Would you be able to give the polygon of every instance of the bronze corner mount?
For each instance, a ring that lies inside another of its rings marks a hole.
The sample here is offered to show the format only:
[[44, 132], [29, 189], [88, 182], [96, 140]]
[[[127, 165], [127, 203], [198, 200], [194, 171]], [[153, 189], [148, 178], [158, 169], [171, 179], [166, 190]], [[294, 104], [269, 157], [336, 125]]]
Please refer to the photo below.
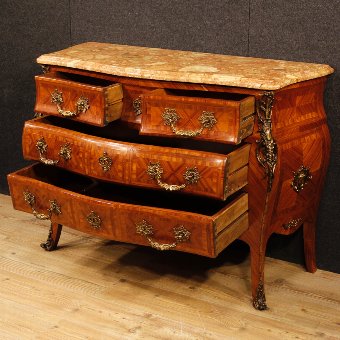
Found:
[[272, 135], [272, 110], [274, 99], [274, 93], [271, 91], [266, 91], [260, 99], [256, 103], [256, 109], [259, 129], [260, 137], [259, 141], [257, 139], [256, 157], [260, 165], [264, 168], [267, 179], [267, 192], [271, 191], [274, 178], [274, 175], [277, 162], [277, 157], [278, 149], [277, 144]]

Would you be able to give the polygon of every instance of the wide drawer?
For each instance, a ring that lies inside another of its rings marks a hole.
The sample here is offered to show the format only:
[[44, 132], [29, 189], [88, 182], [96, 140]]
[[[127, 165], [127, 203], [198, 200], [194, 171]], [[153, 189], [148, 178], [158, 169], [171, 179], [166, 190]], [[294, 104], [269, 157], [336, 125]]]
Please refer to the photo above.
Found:
[[36, 100], [35, 111], [47, 115], [55, 115], [69, 118], [90, 124], [99, 126], [103, 126], [112, 121], [119, 119], [121, 115], [123, 104], [122, 100], [123, 93], [121, 84], [109, 82], [104, 80], [63, 73], [50, 73], [43, 75], [35, 76], [36, 88]]
[[[119, 131], [115, 134], [114, 125], [103, 128], [90, 127], [54, 117], [47, 117], [26, 122], [23, 133], [23, 154], [26, 159], [39, 160], [45, 164], [54, 165], [82, 174], [99, 179], [140, 187], [157, 189], [165, 191], [179, 191], [192, 194], [211, 197], [223, 200], [247, 184], [248, 164], [250, 145], [244, 145], [229, 153], [224, 154], [163, 146], [158, 146], [142, 144], [148, 140], [141, 137], [136, 139], [136, 143], [127, 142], [99, 137], [111, 133], [117, 138]], [[125, 131], [119, 130], [123, 135]], [[134, 139], [128, 136], [128, 140]]]
[[146, 135], [152, 135], [172, 137], [194, 138], [204, 140], [235, 144], [239, 144], [243, 139], [252, 134], [254, 123], [255, 101], [254, 97], [238, 94], [201, 91], [177, 90], [169, 90], [159, 89], [142, 95], [142, 115], [140, 133]]
[[248, 227], [248, 194], [242, 194], [225, 202], [221, 202], [193, 197], [190, 201], [179, 195], [174, 199], [169, 199], [169, 193], [162, 193], [155, 195], [149, 191], [106, 183], [96, 183], [87, 178], [56, 168], [49, 168], [41, 164], [36, 164], [8, 175], [8, 180], [13, 203], [15, 209], [32, 213], [38, 218], [45, 219], [77, 229], [87, 233], [114, 240], [150, 246], [160, 250], [173, 249], [213, 257], [217, 256], [226, 246], [242, 234]]

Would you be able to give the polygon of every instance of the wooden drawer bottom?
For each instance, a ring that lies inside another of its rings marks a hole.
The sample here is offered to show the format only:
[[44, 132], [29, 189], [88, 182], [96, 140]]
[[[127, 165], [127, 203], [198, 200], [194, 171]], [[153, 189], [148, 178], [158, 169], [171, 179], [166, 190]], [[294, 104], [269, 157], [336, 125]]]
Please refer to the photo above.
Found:
[[73, 174], [61, 169], [48, 167], [41, 164], [36, 164], [8, 175], [8, 180], [13, 203], [15, 209], [32, 213], [41, 219], [51, 219], [51, 221], [71, 227], [87, 233], [109, 239], [131, 243], [150, 246], [160, 250], [172, 249], [212, 257], [217, 256], [224, 248], [248, 229], [248, 195], [244, 193], [237, 196], [231, 196], [226, 202], [222, 202], [196, 197], [191, 197], [162, 193], [106, 183], [99, 183], [85, 177]]

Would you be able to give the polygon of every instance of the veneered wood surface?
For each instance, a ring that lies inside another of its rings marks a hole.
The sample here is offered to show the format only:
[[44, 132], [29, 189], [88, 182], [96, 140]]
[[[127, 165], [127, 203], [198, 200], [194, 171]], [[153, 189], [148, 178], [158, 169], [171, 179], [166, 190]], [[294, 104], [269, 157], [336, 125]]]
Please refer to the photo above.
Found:
[[[57, 105], [51, 101], [51, 95], [56, 90], [62, 93], [63, 102], [61, 106], [63, 110], [68, 111], [76, 112], [76, 106], [77, 100], [81, 97], [88, 98], [89, 107], [86, 111], [81, 113], [76, 116], [72, 117], [72, 119], [94, 125], [103, 126], [109, 122], [120, 118], [123, 106], [122, 102], [123, 92], [120, 84], [106, 84], [102, 86], [78, 81], [73, 81], [59, 73], [50, 73], [45, 75], [40, 75], [35, 77], [36, 87], [36, 98], [35, 111], [43, 114], [61, 116], [57, 109]], [[91, 78], [87, 78], [90, 83]]]
[[[164, 190], [157, 183], [155, 179], [151, 179], [147, 172], [149, 164], [158, 162], [163, 169], [162, 181], [171, 184], [182, 185], [185, 181], [183, 175], [187, 169], [196, 167], [200, 175], [198, 183], [187, 185], [181, 192], [223, 199], [236, 190], [225, 191], [229, 174], [244, 166], [248, 163], [249, 145], [244, 146], [227, 155], [191, 150], [153, 146], [122, 142], [92, 136], [51, 125], [43, 118], [26, 122], [23, 134], [23, 154], [26, 159], [39, 160], [39, 153], [35, 145], [43, 137], [48, 146], [46, 158], [53, 159], [60, 159], [58, 166], [79, 173], [104, 180], [136, 186]], [[72, 150], [71, 159], [66, 161], [59, 156], [60, 148], [68, 142]], [[104, 152], [112, 159], [112, 165], [109, 171], [104, 171], [99, 162], [99, 158], [103, 156]], [[231, 180], [236, 177], [240, 187], [247, 185], [246, 172], [242, 171], [240, 176], [235, 177], [231, 174]], [[230, 166], [225, 166], [229, 162]]]
[[[34, 210], [46, 214], [51, 200], [56, 200], [62, 210], [60, 215], [52, 214], [51, 222], [66, 225], [90, 234], [114, 240], [145, 245], [150, 245], [144, 235], [139, 235], [136, 231], [136, 225], [144, 220], [153, 227], [152, 239], [160, 243], [170, 244], [175, 241], [173, 231], [173, 227], [184, 226], [191, 234], [189, 240], [176, 246], [175, 250], [183, 251], [213, 257], [217, 255], [215, 248], [215, 240], [217, 233], [215, 229], [215, 220], [223, 214], [225, 223], [222, 231], [229, 235], [218, 242], [218, 249], [224, 248], [234, 240], [248, 227], [243, 218], [238, 220], [239, 216], [247, 214], [247, 207], [243, 203], [248, 200], [246, 193], [230, 203], [224, 208], [212, 215], [206, 215], [184, 211], [152, 207], [135, 204], [131, 204], [113, 201], [116, 193], [112, 192], [112, 201], [97, 198], [71, 191], [49, 183], [46, 178], [46, 171], [37, 164], [8, 175], [8, 180], [13, 203], [15, 209], [27, 212], [32, 212], [29, 204], [25, 202], [23, 193], [28, 191], [35, 196]], [[100, 228], [95, 228], [86, 220], [92, 211], [101, 218]], [[91, 192], [91, 183], [81, 185], [78, 181], [78, 190], [82, 192]], [[42, 178], [37, 172], [43, 172]], [[60, 181], [67, 181], [67, 177]], [[232, 229], [229, 233], [229, 224]], [[72, 184], [77, 188], [77, 183]], [[135, 201], [133, 196], [130, 201]]]
[[[252, 125], [244, 129], [244, 119], [255, 112], [255, 102], [254, 97], [238, 96], [230, 94], [202, 91], [189, 91], [183, 90], [175, 92], [168, 90], [156, 90], [148, 93], [141, 96], [142, 104], [142, 114], [140, 132], [141, 134], [180, 138], [164, 120], [163, 115], [166, 109], [174, 109], [180, 118], [175, 125], [175, 129], [183, 131], [198, 131], [202, 126], [199, 119], [203, 112], [211, 112], [216, 120], [216, 124], [210, 128], [204, 128], [202, 132], [196, 136], [190, 138], [209, 141], [213, 141], [225, 143], [238, 144], [246, 137], [252, 133]], [[249, 121], [253, 124], [255, 120], [253, 118]]]

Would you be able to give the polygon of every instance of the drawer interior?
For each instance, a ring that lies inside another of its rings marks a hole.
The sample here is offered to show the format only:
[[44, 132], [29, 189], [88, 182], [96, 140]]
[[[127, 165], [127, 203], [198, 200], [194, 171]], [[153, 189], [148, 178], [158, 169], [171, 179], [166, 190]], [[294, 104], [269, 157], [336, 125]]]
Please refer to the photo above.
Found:
[[58, 79], [63, 80], [70, 81], [82, 84], [87, 85], [102, 87], [106, 87], [110, 86], [114, 84], [114, 82], [99, 78], [94, 78], [78, 74], [69, 73], [61, 72], [51, 72], [41, 76], [47, 79]]
[[236, 145], [212, 142], [204, 142], [196, 140], [165, 138], [161, 138], [154, 136], [145, 136], [139, 135], [137, 130], [127, 128], [125, 124], [118, 121], [111, 122], [106, 127], [99, 127], [88, 125], [83, 123], [54, 116], [47, 116], [43, 118], [38, 118], [43, 122], [50, 125], [67, 129], [93, 136], [111, 139], [116, 141], [129, 142], [133, 143], [168, 147], [171, 148], [182, 148], [192, 150], [204, 151], [222, 154], [228, 154], [241, 146], [243, 144]]
[[196, 196], [187, 197], [173, 192], [162, 192], [136, 188], [104, 182], [98, 182], [90, 178], [72, 173], [59, 168], [51, 167], [39, 163], [16, 172], [16, 175], [34, 179], [57, 187], [84, 195], [99, 199], [144, 206], [191, 212], [209, 216], [213, 216], [223, 209], [230, 203], [239, 197], [240, 193], [232, 195], [225, 201], [218, 201], [208, 198], [203, 198]]
[[[246, 94], [219, 92], [204, 91], [194, 90], [171, 89], [165, 89], [163, 90], [158, 90], [157, 94], [160, 95], [174, 96], [183, 97], [199, 98], [210, 99], [224, 100], [231, 101], [240, 101], [250, 96]], [[150, 95], [154, 94], [151, 91]]]

